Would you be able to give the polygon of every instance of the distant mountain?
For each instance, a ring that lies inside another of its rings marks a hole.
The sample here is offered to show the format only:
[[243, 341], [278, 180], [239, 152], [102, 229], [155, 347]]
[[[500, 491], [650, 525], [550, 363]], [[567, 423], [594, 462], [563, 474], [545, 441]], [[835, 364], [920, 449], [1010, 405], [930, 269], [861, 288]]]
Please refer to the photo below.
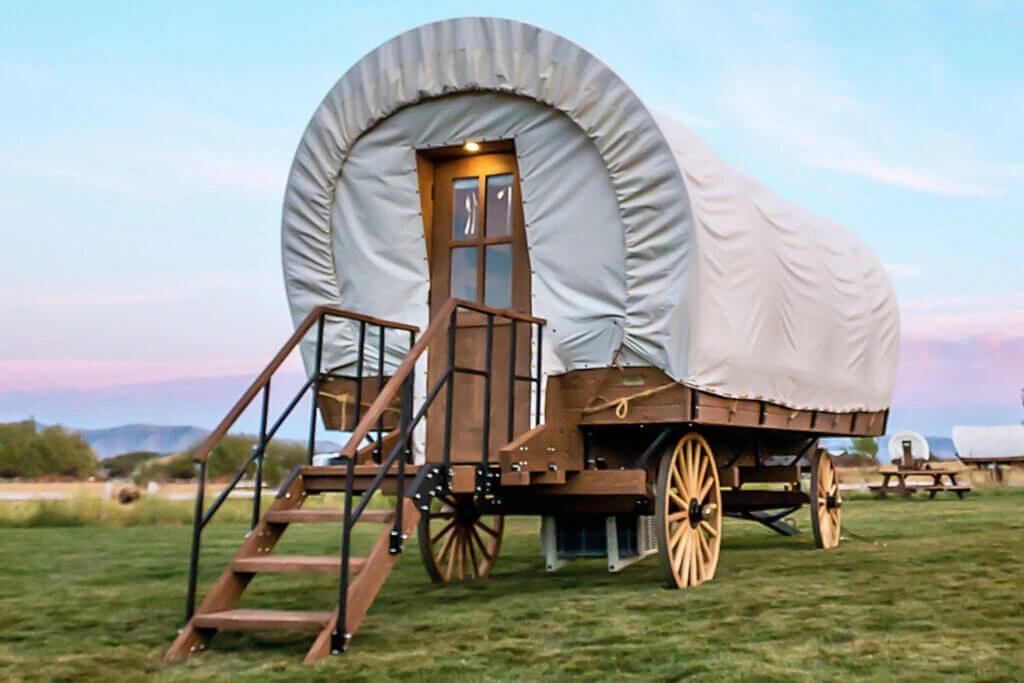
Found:
[[91, 445], [99, 460], [130, 452], [149, 451], [164, 454], [179, 452], [187, 449], [206, 437], [210, 431], [201, 428], [189, 426], [166, 426], [135, 424], [103, 429], [79, 430], [80, 435]]

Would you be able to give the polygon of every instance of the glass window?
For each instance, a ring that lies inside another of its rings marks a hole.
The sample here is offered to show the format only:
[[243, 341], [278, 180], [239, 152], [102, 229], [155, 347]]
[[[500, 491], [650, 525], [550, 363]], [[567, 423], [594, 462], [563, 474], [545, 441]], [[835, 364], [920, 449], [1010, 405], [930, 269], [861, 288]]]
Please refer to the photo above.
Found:
[[478, 248], [473, 246], [455, 248], [451, 250], [450, 296], [471, 301], [477, 301], [477, 272]]
[[485, 260], [485, 304], [497, 308], [509, 308], [512, 304], [512, 244], [503, 244], [486, 247]]
[[513, 174], [503, 174], [499, 175], [487, 176], [486, 181], [485, 230], [488, 237], [510, 236], [512, 225], [512, 211]]
[[458, 240], [475, 239], [478, 235], [479, 211], [479, 181], [477, 177], [455, 179], [453, 184], [452, 227], [452, 240]]

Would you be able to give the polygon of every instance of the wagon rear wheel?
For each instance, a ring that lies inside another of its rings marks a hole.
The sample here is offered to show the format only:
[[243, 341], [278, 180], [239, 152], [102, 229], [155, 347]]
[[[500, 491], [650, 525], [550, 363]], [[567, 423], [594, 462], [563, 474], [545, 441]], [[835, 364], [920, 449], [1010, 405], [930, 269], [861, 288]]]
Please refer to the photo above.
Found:
[[841, 533], [841, 506], [842, 502], [837, 471], [830, 455], [823, 449], [819, 449], [812, 459], [811, 468], [811, 521], [815, 543], [818, 548], [830, 549], [838, 546]]
[[656, 495], [658, 546], [662, 569], [668, 586], [680, 588], [697, 585], [713, 578], [718, 564], [722, 523], [722, 503], [717, 468], [711, 449], [705, 439], [697, 433], [689, 433], [679, 441], [672, 453], [663, 456], [659, 469]]
[[453, 496], [449, 494], [443, 494], [432, 499], [429, 511], [422, 514], [417, 529], [421, 557], [428, 574], [435, 583], [446, 583], [487, 577], [497, 560], [503, 535], [504, 517], [499, 515], [482, 517], [477, 502], [472, 496]]

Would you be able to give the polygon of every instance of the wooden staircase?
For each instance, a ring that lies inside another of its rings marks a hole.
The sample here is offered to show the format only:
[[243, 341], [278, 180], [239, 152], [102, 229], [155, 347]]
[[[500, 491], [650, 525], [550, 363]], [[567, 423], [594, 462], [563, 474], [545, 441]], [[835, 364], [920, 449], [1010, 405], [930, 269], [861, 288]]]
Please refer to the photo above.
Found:
[[[336, 604], [334, 611], [285, 611], [235, 608], [255, 574], [274, 573], [341, 575], [341, 556], [302, 556], [272, 555], [274, 548], [290, 524], [327, 523], [339, 526], [344, 525], [345, 513], [343, 509], [302, 509], [309, 495], [336, 488], [332, 483], [343, 479], [344, 466], [322, 467], [302, 467], [283, 487], [267, 512], [259, 521], [166, 654], [165, 659], [169, 660], [204, 651], [217, 630], [273, 630], [318, 632], [318, 636], [305, 657], [305, 663], [314, 662], [331, 654], [338, 640], [332, 637], [337, 629], [339, 612]], [[349, 587], [347, 592], [344, 643], [355, 632], [400, 555], [390, 552], [395, 510], [365, 509], [358, 519], [358, 523], [381, 525], [382, 529], [369, 554], [363, 558], [351, 558], [348, 563]], [[419, 519], [419, 512], [407, 497], [403, 502], [401, 536], [407, 538]], [[375, 466], [356, 466], [356, 475], [361, 470], [377, 470]]]

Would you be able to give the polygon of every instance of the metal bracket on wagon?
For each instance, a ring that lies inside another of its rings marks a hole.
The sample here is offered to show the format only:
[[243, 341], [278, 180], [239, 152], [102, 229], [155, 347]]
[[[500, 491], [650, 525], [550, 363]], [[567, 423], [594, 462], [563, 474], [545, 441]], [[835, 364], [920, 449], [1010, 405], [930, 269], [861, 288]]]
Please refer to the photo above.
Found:
[[416, 508], [421, 512], [428, 512], [432, 498], [450, 489], [450, 468], [445, 468], [440, 465], [424, 465], [418, 472], [415, 478], [409, 485], [406, 492], [406, 496], [412, 499]]

